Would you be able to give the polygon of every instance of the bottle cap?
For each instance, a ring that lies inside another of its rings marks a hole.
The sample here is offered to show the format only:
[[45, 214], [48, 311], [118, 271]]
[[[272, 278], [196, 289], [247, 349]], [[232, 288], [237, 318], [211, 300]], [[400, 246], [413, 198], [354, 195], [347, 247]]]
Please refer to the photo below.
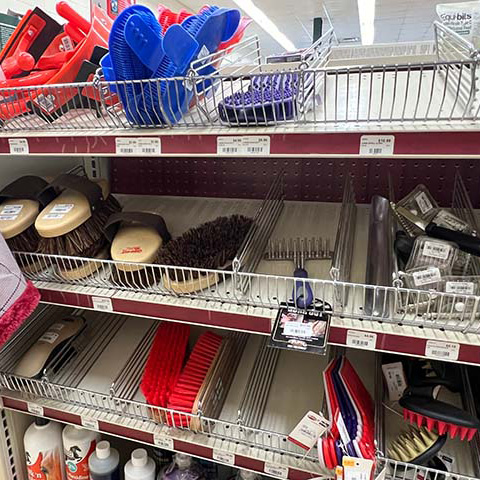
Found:
[[190, 468], [192, 463], [192, 458], [188, 455], [177, 453], [175, 456], [175, 461], [177, 465], [180, 470], [184, 470]]
[[49, 424], [50, 422], [50, 420], [40, 417], [35, 417], [35, 424], [38, 426], [45, 426]]
[[133, 466], [138, 467], [142, 467], [146, 465], [148, 459], [146, 450], [142, 448], [139, 448], [134, 450], [131, 455], [131, 461]]
[[96, 454], [99, 459], [105, 459], [109, 457], [110, 455], [110, 443], [107, 441], [99, 441], [101, 442], [97, 443], [96, 450]]

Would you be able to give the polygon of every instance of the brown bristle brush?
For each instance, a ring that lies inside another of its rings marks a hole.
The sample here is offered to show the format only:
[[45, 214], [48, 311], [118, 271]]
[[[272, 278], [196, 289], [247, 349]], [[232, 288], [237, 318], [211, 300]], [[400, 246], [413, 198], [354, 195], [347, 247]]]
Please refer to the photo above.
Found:
[[[163, 265], [182, 266], [203, 269], [228, 269], [253, 224], [253, 219], [240, 215], [234, 215], [227, 217], [221, 217], [189, 230], [179, 237], [171, 241], [159, 251], [157, 262]], [[215, 285], [219, 280], [218, 274], [200, 275], [194, 270], [171, 269], [168, 276], [164, 275], [165, 286], [177, 293], [189, 293], [202, 290]]]
[[111, 243], [110, 252], [111, 258], [117, 262], [113, 268], [111, 280], [120, 286], [132, 286], [138, 288], [152, 285], [160, 280], [160, 269], [155, 269], [137, 264], [142, 263], [148, 264], [157, 263], [159, 250], [170, 241], [171, 237], [163, 218], [158, 214], [143, 212], [120, 212], [111, 215], [106, 224], [104, 232], [107, 239]]
[[[40, 239], [34, 225], [35, 221], [40, 211], [56, 197], [55, 189], [49, 186], [48, 182], [38, 176], [22, 176], [5, 187], [0, 193], [0, 232], [5, 239], [10, 249], [15, 252], [37, 253]], [[35, 259], [22, 257], [21, 261], [23, 269], [32, 267]]]
[[[87, 258], [108, 258], [107, 240], [103, 233], [106, 222], [112, 214], [121, 210], [120, 204], [109, 192], [107, 181], [93, 182], [84, 177], [68, 174], [63, 174], [56, 178], [50, 185], [64, 190], [57, 198], [48, 204], [35, 221], [35, 227], [41, 238], [38, 247], [39, 252], [45, 254], [71, 256]], [[99, 264], [91, 263], [85, 264], [73, 260], [63, 259], [59, 264], [60, 274], [68, 279], [83, 278], [93, 273], [99, 268]]]

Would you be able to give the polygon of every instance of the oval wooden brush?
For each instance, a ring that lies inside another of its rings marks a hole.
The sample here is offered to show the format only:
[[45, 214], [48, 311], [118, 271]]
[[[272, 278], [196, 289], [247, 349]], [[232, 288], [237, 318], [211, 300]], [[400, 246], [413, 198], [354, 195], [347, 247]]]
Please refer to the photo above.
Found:
[[[63, 174], [56, 178], [50, 185], [64, 189], [60, 195], [45, 208], [35, 221], [35, 227], [41, 238], [38, 249], [43, 254], [73, 256], [87, 258], [106, 258], [108, 254], [107, 248], [107, 240], [103, 233], [105, 224], [112, 213], [120, 211], [121, 207], [117, 200], [109, 193], [108, 183], [102, 180], [97, 183], [89, 180], [84, 177], [67, 174]], [[99, 266], [94, 263], [85, 264], [65, 259], [60, 266], [62, 276], [74, 278], [82, 278], [95, 272]]]
[[140, 287], [152, 285], [160, 279], [160, 269], [156, 270], [138, 265], [138, 263], [152, 264], [157, 262], [159, 250], [172, 238], [162, 217], [156, 213], [138, 212], [121, 212], [111, 215], [106, 224], [104, 233], [107, 239], [111, 243], [110, 252], [111, 258], [118, 262], [128, 262], [115, 264], [111, 280], [121, 285]]
[[[253, 223], [253, 219], [240, 215], [233, 215], [228, 217], [221, 217], [189, 230], [179, 237], [171, 241], [159, 251], [158, 263], [164, 265], [180, 266], [204, 269], [229, 269], [233, 260]], [[219, 280], [218, 274], [200, 275], [195, 270], [171, 269], [168, 275], [164, 275], [164, 283], [166, 287], [177, 293], [189, 293], [201, 290], [215, 285]]]
[[19, 252], [36, 253], [38, 249], [40, 238], [35, 228], [34, 224], [40, 210], [42, 209], [55, 198], [56, 194], [54, 188], [49, 186], [48, 181], [36, 176], [22, 176], [5, 187], [0, 193], [0, 232], [6, 240], [7, 244], [12, 251]]

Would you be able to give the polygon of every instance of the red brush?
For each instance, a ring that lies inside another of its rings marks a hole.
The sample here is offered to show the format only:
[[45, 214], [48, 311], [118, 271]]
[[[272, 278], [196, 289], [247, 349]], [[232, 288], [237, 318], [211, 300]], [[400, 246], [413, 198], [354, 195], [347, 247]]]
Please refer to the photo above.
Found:
[[[206, 332], [200, 336], [168, 400], [168, 408], [181, 411], [188, 413], [194, 413], [196, 400], [219, 351], [223, 338], [210, 332]], [[175, 426], [183, 425], [180, 415], [174, 415], [173, 418]], [[171, 418], [169, 417], [167, 422], [172, 425]]]
[[174, 386], [177, 382], [184, 359], [190, 331], [189, 327], [186, 325], [167, 322], [162, 322], [158, 329], [149, 355], [146, 364], [140, 387], [144, 395], [147, 402], [151, 405], [166, 407], [169, 395]]

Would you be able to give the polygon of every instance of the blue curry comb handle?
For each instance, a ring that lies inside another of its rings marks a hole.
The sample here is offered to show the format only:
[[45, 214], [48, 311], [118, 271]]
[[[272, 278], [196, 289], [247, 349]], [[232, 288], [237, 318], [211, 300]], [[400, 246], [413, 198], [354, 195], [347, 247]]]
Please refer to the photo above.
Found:
[[[309, 282], [302, 280], [295, 280], [295, 284], [293, 293], [293, 297], [295, 305], [299, 308], [304, 309], [308, 308], [313, 302], [313, 293]], [[308, 278], [308, 273], [304, 268], [298, 267], [294, 272], [294, 277], [303, 279]]]

